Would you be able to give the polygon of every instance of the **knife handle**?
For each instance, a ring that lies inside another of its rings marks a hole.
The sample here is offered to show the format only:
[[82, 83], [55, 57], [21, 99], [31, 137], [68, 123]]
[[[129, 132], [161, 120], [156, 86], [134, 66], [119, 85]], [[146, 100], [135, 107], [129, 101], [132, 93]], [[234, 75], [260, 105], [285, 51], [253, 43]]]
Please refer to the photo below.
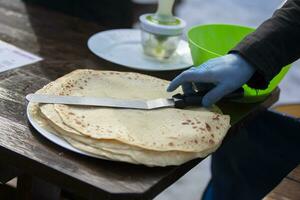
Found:
[[201, 106], [202, 98], [202, 96], [198, 95], [191, 95], [187, 96], [183, 94], [179, 94], [179, 93], [173, 96], [173, 97], [175, 105], [175, 108], [184, 108], [188, 106]]
[[[203, 96], [209, 91], [198, 91], [198, 92], [192, 95], [187, 95], [181, 94], [179, 93], [173, 96], [174, 101], [175, 103], [175, 107], [178, 108], [184, 108], [188, 106], [202, 106], [202, 102]], [[244, 92], [243, 88], [240, 88], [222, 98], [225, 100], [230, 100], [243, 98], [244, 94]]]

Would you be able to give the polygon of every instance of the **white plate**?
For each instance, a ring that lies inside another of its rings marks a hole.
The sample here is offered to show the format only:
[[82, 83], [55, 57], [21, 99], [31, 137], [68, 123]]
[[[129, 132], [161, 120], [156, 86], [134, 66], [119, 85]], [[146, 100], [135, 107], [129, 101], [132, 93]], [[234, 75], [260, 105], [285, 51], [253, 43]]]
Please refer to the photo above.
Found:
[[30, 111], [29, 105], [28, 103], [27, 110], [27, 116], [30, 123], [39, 133], [52, 142], [64, 148], [77, 153], [88, 156], [92, 157], [97, 158], [108, 160], [110, 160], [104, 157], [103, 157], [93, 154], [88, 153], [75, 148], [68, 143], [68, 142], [63, 139], [59, 137], [53, 132], [51, 132], [45, 129], [39, 125], [39, 124], [32, 115], [32, 114]]
[[88, 40], [88, 46], [91, 51], [98, 56], [108, 61], [127, 67], [140, 70], [153, 71], [163, 71], [178, 70], [187, 68], [192, 66], [192, 59], [190, 53], [189, 47], [187, 41], [181, 40], [178, 47], [176, 51], [172, 57], [168, 59], [163, 61], [159, 61], [145, 55], [144, 55], [141, 43], [141, 31], [136, 29], [115, 29], [113, 30], [101, 32], [94, 35]]

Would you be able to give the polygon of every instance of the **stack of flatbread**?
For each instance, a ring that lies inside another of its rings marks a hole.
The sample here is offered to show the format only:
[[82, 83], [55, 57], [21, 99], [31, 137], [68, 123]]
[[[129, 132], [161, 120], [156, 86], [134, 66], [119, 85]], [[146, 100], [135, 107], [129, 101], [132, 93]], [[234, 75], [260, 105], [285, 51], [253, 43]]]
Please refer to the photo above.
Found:
[[[204, 157], [216, 150], [219, 146], [230, 126], [230, 118], [228, 116], [213, 112], [203, 108], [194, 108], [184, 109], [166, 108], [151, 110], [144, 110], [82, 106], [75, 106], [56, 104], [38, 104], [30, 103], [30, 112], [39, 123], [45, 128], [51, 130], [56, 134], [68, 142], [77, 149], [100, 156], [106, 159], [150, 166], [158, 166], [179, 165], [195, 158]], [[136, 73], [106, 71], [84, 70], [77, 70], [52, 82], [36, 92], [42, 94], [97, 97], [106, 97], [122, 99], [140, 99], [147, 100], [159, 98], [168, 98], [174, 94], [183, 91], [178, 90], [171, 94], [166, 92], [166, 88], [170, 82], [164, 80]]]

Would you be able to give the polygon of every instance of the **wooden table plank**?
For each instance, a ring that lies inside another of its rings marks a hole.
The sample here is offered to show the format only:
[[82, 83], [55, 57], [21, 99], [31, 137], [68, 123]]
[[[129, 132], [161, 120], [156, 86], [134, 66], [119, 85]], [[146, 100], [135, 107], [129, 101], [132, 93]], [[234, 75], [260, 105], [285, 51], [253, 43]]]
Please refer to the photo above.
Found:
[[[0, 158], [6, 160], [8, 164], [15, 166], [21, 171], [31, 176], [35, 176], [68, 190], [77, 192], [84, 197], [90, 197], [95, 196], [106, 199], [151, 199], [199, 163], [201, 159], [195, 160], [178, 167], [152, 168], [102, 160], [82, 156], [64, 149], [50, 142], [38, 134], [27, 122], [25, 95], [35, 91], [47, 83], [76, 69], [83, 68], [104, 70], [137, 71], [118, 66], [98, 58], [88, 50], [86, 43], [91, 35], [106, 28], [76, 18], [35, 6], [26, 6], [18, 0], [0, 0], [0, 39], [8, 42], [27, 50], [38, 54], [44, 58], [42, 62], [6, 72], [0, 74]], [[251, 113], [255, 113], [273, 104], [278, 98], [279, 91], [275, 91], [264, 103], [247, 105], [223, 102], [218, 104], [226, 114], [231, 114], [234, 125]], [[176, 76], [180, 71], [170, 72], [140, 72], [169, 80]]]
[[293, 181], [299, 182], [300, 185], [300, 164], [299, 166], [295, 168], [292, 172], [289, 173], [287, 177], [290, 179], [295, 180]]
[[298, 200], [300, 197], [300, 186], [299, 182], [294, 181], [286, 178], [284, 178], [280, 184], [269, 194], [262, 200]]
[[25, 5], [19, 2], [22, 0], [12, 0], [14, 1], [8, 0], [0, 0], [1, 7], [6, 9], [10, 11], [14, 11], [20, 13], [26, 13]]
[[300, 120], [300, 105], [299, 103], [297, 104], [285, 104], [276, 106], [272, 108], [274, 110], [278, 112], [280, 112], [296, 118], [299, 118]]

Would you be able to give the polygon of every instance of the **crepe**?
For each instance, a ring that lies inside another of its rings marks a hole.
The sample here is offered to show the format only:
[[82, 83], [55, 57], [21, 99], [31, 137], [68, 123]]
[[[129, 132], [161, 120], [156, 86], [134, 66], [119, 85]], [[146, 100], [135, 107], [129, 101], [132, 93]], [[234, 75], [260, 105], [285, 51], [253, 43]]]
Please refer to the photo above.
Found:
[[210, 153], [215, 150], [218, 146], [214, 145], [213, 149], [207, 149], [207, 151], [199, 152], [195, 153], [191, 153], [176, 151], [167, 151], [163, 152], [155, 151], [151, 151], [136, 147], [120, 143], [114, 140], [95, 140], [89, 137], [83, 135], [68, 127], [63, 124], [60, 124], [60, 127], [51, 121], [56, 121], [56, 123], [60, 119], [55, 111], [51, 117], [52, 120], [45, 119], [43, 115], [39, 113], [39, 107], [36, 105], [32, 105], [31, 113], [43, 128], [49, 131], [49, 132], [56, 133], [70, 143], [74, 147], [82, 150], [105, 158], [105, 159], [112, 160], [127, 162], [135, 164], [141, 164], [149, 166], [159, 166], [178, 165], [195, 158], [206, 157]]
[[[44, 124], [53, 128], [62, 137], [75, 147], [84, 151], [103, 156], [109, 159], [151, 166], [158, 166], [177, 165], [198, 157], [204, 157], [215, 150], [221, 143], [229, 127], [230, 116], [218, 114], [205, 109], [194, 108], [182, 110], [173, 108], [165, 108], [147, 111], [143, 110], [109, 108], [45, 104], [35, 106], [36, 112], [45, 119]], [[47, 85], [36, 93], [77, 96], [109, 97], [123, 99], [144, 99], [167, 98], [173, 95], [166, 92], [165, 89], [170, 82], [160, 79], [135, 73], [86, 70], [77, 70]], [[177, 89], [176, 93], [181, 91]]]

